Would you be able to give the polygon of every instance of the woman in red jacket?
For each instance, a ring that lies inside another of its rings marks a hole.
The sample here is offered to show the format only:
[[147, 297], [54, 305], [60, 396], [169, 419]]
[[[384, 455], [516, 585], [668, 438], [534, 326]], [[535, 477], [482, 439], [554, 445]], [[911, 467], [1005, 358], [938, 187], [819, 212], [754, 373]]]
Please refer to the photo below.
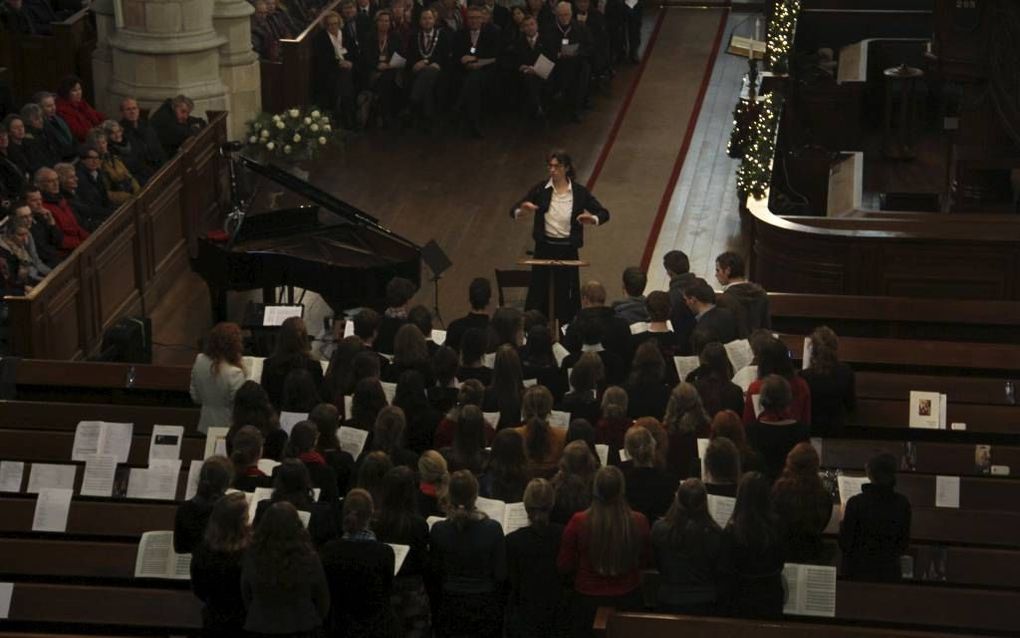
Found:
[[599, 606], [609, 606], [624, 610], [641, 608], [641, 569], [649, 565], [651, 555], [649, 523], [643, 514], [631, 510], [626, 501], [624, 476], [616, 466], [608, 466], [600, 469], [595, 475], [592, 504], [587, 510], [574, 514], [564, 531], [557, 562], [560, 573], [573, 574], [575, 594], [571, 615], [572, 637], [591, 637], [594, 618]]
[[68, 125], [76, 141], [80, 143], [84, 141], [90, 130], [106, 120], [106, 116], [96, 110], [84, 99], [81, 79], [72, 75], [63, 79], [58, 87], [56, 102], [57, 113]]

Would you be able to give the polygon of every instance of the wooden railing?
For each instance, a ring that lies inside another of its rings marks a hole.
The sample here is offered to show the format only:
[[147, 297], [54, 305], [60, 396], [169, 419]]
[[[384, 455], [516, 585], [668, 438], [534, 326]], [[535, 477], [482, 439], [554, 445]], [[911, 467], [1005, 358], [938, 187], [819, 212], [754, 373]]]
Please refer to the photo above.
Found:
[[288, 108], [309, 105], [312, 99], [313, 65], [313, 39], [326, 12], [337, 10], [341, 0], [332, 0], [311, 24], [293, 39], [284, 39], [279, 41], [279, 61], [260, 59], [260, 65], [262, 100], [262, 110], [277, 114]]
[[0, 65], [10, 68], [13, 94], [18, 103], [29, 100], [34, 93], [43, 90], [53, 92], [63, 77], [73, 74], [82, 79], [87, 100], [94, 103], [91, 58], [96, 45], [96, 34], [89, 17], [89, 8], [84, 8], [63, 21], [51, 24], [53, 35], [27, 35], [5, 31], [0, 38]]
[[225, 183], [226, 168], [218, 149], [226, 139], [226, 112], [209, 113], [209, 125], [183, 145], [180, 151], [149, 181], [139, 195], [124, 204], [28, 295], [8, 298], [12, 355], [42, 359], [79, 359], [96, 352], [104, 331], [121, 318], [149, 312], [187, 267], [195, 237], [216, 226], [229, 196]]

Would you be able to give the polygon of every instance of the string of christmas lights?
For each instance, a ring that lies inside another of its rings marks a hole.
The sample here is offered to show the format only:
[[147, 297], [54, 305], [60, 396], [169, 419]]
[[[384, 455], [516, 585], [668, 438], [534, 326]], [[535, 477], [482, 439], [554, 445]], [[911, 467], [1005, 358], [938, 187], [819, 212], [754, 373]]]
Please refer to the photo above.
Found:
[[801, 0], [781, 0], [775, 4], [774, 12], [769, 24], [765, 58], [769, 69], [775, 73], [786, 73], [789, 68], [789, 57], [791, 52], [796, 24], [801, 8]]
[[771, 180], [772, 170], [771, 166], [775, 150], [775, 140], [781, 103], [781, 98], [775, 94], [768, 94], [757, 106], [757, 116], [753, 121], [742, 161], [737, 171], [737, 191], [757, 199], [763, 198]]
[[733, 126], [727, 146], [727, 153], [730, 158], [739, 159], [743, 157], [750, 139], [751, 127], [754, 118], [754, 114], [757, 109], [757, 104], [749, 100], [739, 99], [735, 107], [733, 117]]

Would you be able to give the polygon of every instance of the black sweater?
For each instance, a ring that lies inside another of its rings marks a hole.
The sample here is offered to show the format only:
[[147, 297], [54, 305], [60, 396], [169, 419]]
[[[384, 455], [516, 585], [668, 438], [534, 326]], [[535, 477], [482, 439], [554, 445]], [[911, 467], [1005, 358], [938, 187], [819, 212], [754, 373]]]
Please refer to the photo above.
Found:
[[899, 556], [905, 552], [909, 543], [911, 522], [911, 506], [906, 498], [892, 489], [865, 483], [861, 493], [851, 498], [847, 503], [840, 529], [839, 543], [842, 553], [842, 576], [849, 579], [884, 581], [898, 581], [900, 577]]
[[389, 637], [394, 635], [393, 629], [394, 625], [390, 604], [395, 560], [393, 549], [384, 543], [377, 541], [359, 541], [339, 539], [330, 542], [319, 551], [330, 591], [332, 603], [330, 614], [331, 635], [349, 637]]
[[192, 591], [204, 603], [203, 614], [203, 623], [204, 635], [213, 636], [244, 636], [243, 629], [246, 616], [246, 611], [241, 592], [241, 577], [244, 552], [227, 552], [212, 550], [203, 542], [194, 549], [190, 565]]

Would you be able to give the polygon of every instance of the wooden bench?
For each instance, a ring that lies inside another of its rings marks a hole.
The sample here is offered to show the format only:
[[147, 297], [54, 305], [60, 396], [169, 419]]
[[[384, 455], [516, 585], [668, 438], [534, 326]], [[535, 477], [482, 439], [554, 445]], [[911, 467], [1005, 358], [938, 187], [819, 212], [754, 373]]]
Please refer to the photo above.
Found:
[[[972, 371], [1004, 371], [1015, 373], [1016, 362], [1020, 360], [1020, 345], [1010, 344], [995, 344], [971, 342], [937, 342], [907, 339], [889, 339], [854, 337], [840, 338], [840, 359], [851, 364], [866, 366], [895, 366], [898, 371], [910, 368], [918, 368], [927, 371], [937, 368]], [[802, 358], [804, 335], [781, 334], [780, 337], [790, 350], [793, 357], [798, 361]]]
[[262, 110], [271, 113], [279, 113], [287, 109], [312, 104], [313, 52], [314, 36], [320, 28], [325, 12], [337, 10], [341, 0], [332, 0], [312, 23], [293, 39], [283, 39], [279, 41], [279, 61], [260, 59], [260, 68], [262, 92]]
[[185, 427], [185, 436], [203, 436], [197, 429], [200, 413], [198, 407], [183, 407], [139, 406], [111, 404], [70, 403], [20, 401], [0, 401], [0, 428], [11, 427], [38, 430], [69, 431], [73, 433], [79, 421], [104, 421], [134, 424], [134, 434], [151, 434], [153, 425], [179, 425]]
[[48, 360], [7, 358], [2, 362], [3, 378], [13, 380], [13, 391], [6, 387], [5, 398], [9, 399], [155, 405], [185, 407], [193, 404], [189, 394], [190, 380], [190, 367], [117, 363], [77, 362], [72, 363]]
[[[74, 432], [40, 431], [29, 429], [0, 428], [0, 448], [4, 460], [16, 460], [63, 463], [70, 462], [73, 448]], [[132, 442], [127, 464], [136, 467], [144, 467], [148, 466], [150, 435], [136, 433], [132, 438]], [[182, 441], [181, 456], [185, 468], [190, 460], [202, 460], [206, 442], [204, 438], [186, 437]]]
[[52, 92], [62, 79], [72, 74], [82, 78], [82, 86], [90, 103], [94, 104], [91, 58], [96, 45], [96, 34], [89, 17], [90, 8], [84, 8], [65, 20], [51, 24], [53, 35], [28, 35], [4, 30], [0, 43], [0, 65], [9, 68], [12, 80], [12, 89], [18, 104], [28, 101], [34, 93], [44, 90]]
[[[913, 467], [909, 470], [923, 473], [965, 476], [977, 476], [984, 475], [975, 467], [975, 443], [925, 442], [913, 442]], [[901, 458], [905, 453], [906, 444], [900, 441], [868, 439], [844, 439], [824, 438], [822, 445], [822, 467], [837, 468], [863, 471], [869, 459], [881, 453], [889, 453]], [[991, 444], [992, 464], [1009, 466], [1012, 477], [1020, 476], [1020, 446]]]
[[[130, 538], [136, 540], [146, 531], [163, 530], [172, 530], [178, 502], [172, 501], [160, 502], [129, 499], [96, 499], [76, 497], [71, 501], [66, 534], [115, 538]], [[36, 504], [35, 495], [2, 495], [0, 499], [0, 533], [30, 533]]]

